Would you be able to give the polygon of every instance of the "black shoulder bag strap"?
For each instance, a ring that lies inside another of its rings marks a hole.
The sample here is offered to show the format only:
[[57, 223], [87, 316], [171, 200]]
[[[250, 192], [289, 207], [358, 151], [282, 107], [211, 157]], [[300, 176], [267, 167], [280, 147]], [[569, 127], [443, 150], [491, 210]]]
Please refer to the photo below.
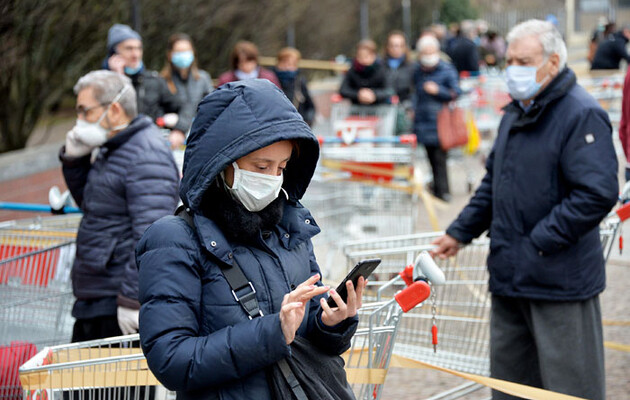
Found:
[[[251, 282], [247, 280], [242, 270], [232, 257], [232, 265], [220, 263], [221, 270], [232, 290], [232, 294], [237, 302], [238, 302], [247, 314], [250, 320], [263, 314], [259, 307], [255, 294], [256, 292]], [[189, 213], [189, 209], [182, 205], [177, 210], [174, 214], [185, 220], [192, 229], [196, 231], [191, 214]]]
[[[248, 281], [239, 265], [236, 262], [232, 257], [232, 265], [228, 265], [221, 263], [221, 269], [232, 290], [232, 293], [235, 299], [241, 306], [247, 314], [250, 320], [263, 315], [255, 295], [256, 292], [252, 283]], [[284, 377], [298, 400], [308, 400], [308, 399], [298, 380], [285, 359], [281, 359], [277, 363]], [[175, 215], [185, 220], [190, 227], [196, 232], [192, 217], [189, 209], [182, 205], [176, 210]], [[242, 295], [247, 288], [251, 289]]]

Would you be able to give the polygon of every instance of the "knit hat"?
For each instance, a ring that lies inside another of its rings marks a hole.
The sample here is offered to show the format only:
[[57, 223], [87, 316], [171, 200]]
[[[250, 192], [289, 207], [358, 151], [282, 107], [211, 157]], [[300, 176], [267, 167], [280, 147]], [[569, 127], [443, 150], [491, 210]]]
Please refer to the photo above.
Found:
[[115, 46], [124, 41], [129, 39], [133, 39], [142, 40], [140, 35], [135, 31], [128, 26], [123, 24], [115, 24], [108, 30], [107, 49], [109, 55], [115, 53]]

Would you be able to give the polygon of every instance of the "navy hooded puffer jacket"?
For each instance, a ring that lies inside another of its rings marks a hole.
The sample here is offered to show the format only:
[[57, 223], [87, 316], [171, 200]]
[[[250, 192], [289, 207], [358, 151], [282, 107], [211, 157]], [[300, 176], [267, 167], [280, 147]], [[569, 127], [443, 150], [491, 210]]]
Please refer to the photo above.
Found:
[[[187, 144], [180, 196], [193, 215], [194, 231], [183, 219], [174, 216], [162, 218], [149, 228], [137, 246], [137, 258], [140, 271], [140, 329], [141, 343], [151, 370], [167, 388], [178, 391], [178, 399], [270, 399], [265, 369], [290, 354], [279, 321], [279, 312], [284, 295], [320, 270], [314, 257], [311, 238], [320, 231], [309, 212], [299, 203], [312, 177], [319, 154], [318, 142], [308, 126], [278, 88], [266, 80], [248, 80], [224, 84], [200, 103]], [[226, 167], [243, 156], [282, 140], [293, 140], [299, 143], [299, 151], [294, 153], [285, 170], [283, 187], [290, 198], [285, 203], [282, 218], [259, 247], [228, 240], [218, 224], [202, 212], [205, 192]], [[308, 338], [327, 353], [340, 354], [348, 348], [357, 324], [357, 317], [351, 318], [332, 328], [322, 325], [320, 316], [319, 295], [307, 305], [304, 319], [296, 334]], [[256, 289], [256, 296], [264, 316], [250, 320], [233, 296], [221, 269], [222, 264], [230, 265], [234, 259]]]

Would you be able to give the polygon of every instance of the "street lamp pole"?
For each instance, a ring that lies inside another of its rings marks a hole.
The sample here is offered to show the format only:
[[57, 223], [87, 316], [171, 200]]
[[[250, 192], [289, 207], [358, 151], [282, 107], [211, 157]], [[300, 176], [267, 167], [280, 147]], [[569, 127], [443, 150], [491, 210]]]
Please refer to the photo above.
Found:
[[360, 0], [360, 29], [361, 39], [369, 39], [369, 7], [368, 0]]
[[411, 21], [410, 4], [410, 0], [402, 0], [402, 11], [403, 25], [403, 29], [407, 38], [408, 41], [411, 41]]
[[131, 2], [131, 20], [133, 28], [136, 32], [141, 33], [141, 18], [140, 1], [138, 0], [130, 0]]

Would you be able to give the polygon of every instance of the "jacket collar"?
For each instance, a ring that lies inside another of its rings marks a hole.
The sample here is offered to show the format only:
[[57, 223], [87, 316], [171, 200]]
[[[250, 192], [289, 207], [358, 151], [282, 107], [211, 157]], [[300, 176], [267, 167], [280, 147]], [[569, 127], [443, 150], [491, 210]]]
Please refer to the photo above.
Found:
[[[282, 221], [276, 227], [276, 229], [280, 242], [285, 249], [291, 249], [303, 242], [310, 239], [321, 231], [309, 211], [298, 202], [287, 201], [285, 205]], [[198, 235], [200, 241], [203, 247], [217, 258], [227, 264], [231, 264], [232, 254], [232, 247], [219, 227], [215, 222], [201, 214], [194, 213], [193, 219]]]
[[128, 141], [131, 137], [141, 130], [147, 127], [152, 124], [151, 120], [147, 117], [143, 115], [139, 115], [133, 119], [126, 128], [119, 132], [114, 136], [110, 139], [103, 145], [107, 150], [110, 153], [118, 148]]
[[547, 107], [558, 99], [566, 95], [571, 88], [576, 84], [576, 77], [573, 71], [566, 66], [550, 83], [541, 93], [534, 98], [534, 102], [528, 110], [524, 111], [518, 103], [519, 102], [514, 100], [502, 109], [507, 113], [516, 113], [518, 117], [512, 126], [515, 127], [523, 127], [537, 122], [539, 117], [543, 114]]

